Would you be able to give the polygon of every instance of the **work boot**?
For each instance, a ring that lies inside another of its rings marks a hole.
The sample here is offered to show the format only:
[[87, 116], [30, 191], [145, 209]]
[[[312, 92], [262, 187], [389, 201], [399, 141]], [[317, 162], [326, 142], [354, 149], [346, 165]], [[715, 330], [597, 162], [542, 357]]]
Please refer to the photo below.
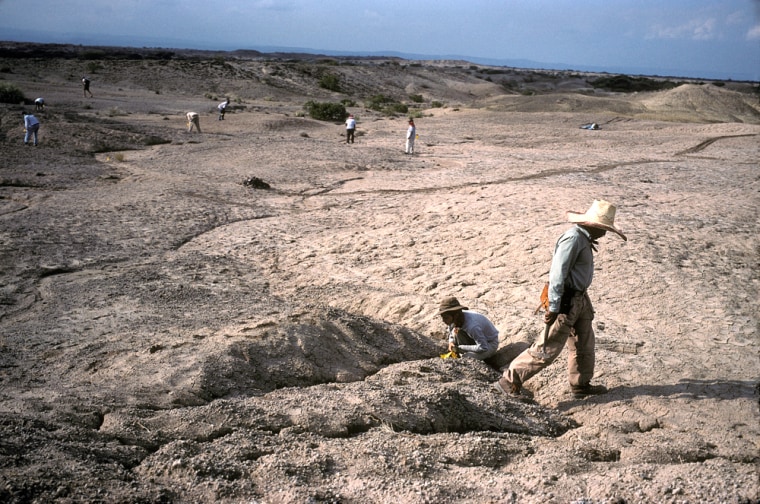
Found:
[[608, 391], [606, 387], [602, 385], [591, 385], [590, 384], [583, 386], [571, 386], [571, 393], [575, 399], [581, 399], [586, 397], [590, 395], [597, 395], [606, 394]]
[[504, 394], [511, 397], [521, 397], [521, 386], [517, 384], [510, 382], [504, 378], [502, 378], [498, 381], [493, 384], [494, 388]]

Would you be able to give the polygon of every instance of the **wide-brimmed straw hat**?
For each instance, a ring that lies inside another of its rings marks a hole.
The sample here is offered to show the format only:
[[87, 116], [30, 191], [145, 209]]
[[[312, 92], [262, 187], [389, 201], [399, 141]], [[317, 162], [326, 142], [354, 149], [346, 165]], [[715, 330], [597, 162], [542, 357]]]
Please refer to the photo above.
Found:
[[614, 225], [614, 219], [616, 211], [616, 207], [607, 201], [601, 200], [595, 200], [589, 209], [585, 213], [573, 212], [567, 212], [569, 222], [614, 232], [620, 236], [623, 240], [627, 241], [627, 237]]
[[456, 297], [448, 297], [443, 300], [440, 305], [438, 315], [440, 315], [446, 312], [462, 310], [468, 310], [468, 308], [460, 304]]

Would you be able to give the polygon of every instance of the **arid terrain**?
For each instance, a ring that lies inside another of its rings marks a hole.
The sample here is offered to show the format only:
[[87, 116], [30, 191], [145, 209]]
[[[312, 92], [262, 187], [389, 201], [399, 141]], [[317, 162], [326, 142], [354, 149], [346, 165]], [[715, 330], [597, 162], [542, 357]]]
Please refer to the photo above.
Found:
[[[227, 53], [0, 44], [0, 82], [22, 90], [27, 104], [0, 104], [0, 501], [11, 503], [617, 503], [760, 503], [760, 361], [758, 333], [760, 286], [760, 104], [757, 84], [652, 78], [673, 86], [622, 91], [591, 85], [605, 75], [487, 67], [461, 62]], [[596, 310], [597, 362], [594, 382], [608, 386], [609, 394], [578, 400], [569, 395], [564, 356], [525, 385], [534, 398], [510, 399], [491, 387], [509, 361], [544, 329], [536, 308], [557, 237], [568, 227], [565, 211], [585, 211], [595, 198], [617, 204], [616, 224], [629, 239], [608, 235], [601, 240], [590, 295]], [[439, 358], [445, 347], [438, 305], [449, 294], [492, 319], [500, 331], [500, 353], [490, 362]], [[343, 104], [358, 120], [356, 143], [347, 145], [343, 122], [312, 119], [303, 106], [309, 102]], [[21, 110], [33, 111], [35, 97], [45, 97], [38, 147], [24, 146]], [[419, 136], [413, 156], [403, 153], [407, 117], [414, 116]], [[186, 112], [199, 112], [202, 132], [187, 132]], [[401, 113], [374, 106], [380, 97], [409, 108]], [[217, 120], [216, 105], [227, 97], [232, 100], [224, 121]], [[84, 98], [80, 78], [90, 77], [93, 97]]]

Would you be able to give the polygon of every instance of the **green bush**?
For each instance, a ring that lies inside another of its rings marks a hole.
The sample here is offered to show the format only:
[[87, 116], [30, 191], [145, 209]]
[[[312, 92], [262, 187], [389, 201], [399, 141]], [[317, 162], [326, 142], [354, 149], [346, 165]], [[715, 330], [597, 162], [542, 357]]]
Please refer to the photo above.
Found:
[[628, 92], [655, 91], [672, 89], [679, 86], [680, 84], [667, 80], [662, 81], [643, 77], [632, 77], [625, 75], [616, 75], [601, 77], [587, 82], [594, 87], [616, 92]]
[[371, 110], [381, 111], [388, 103], [393, 103], [393, 99], [387, 96], [380, 94], [373, 96], [369, 98], [365, 106]]
[[340, 80], [338, 76], [333, 74], [325, 74], [320, 78], [319, 85], [320, 87], [331, 91], [340, 92]]
[[96, 73], [100, 70], [104, 68], [99, 62], [93, 61], [89, 61], [86, 65], [87, 73], [91, 74], [95, 74]]
[[14, 85], [7, 83], [0, 83], [0, 103], [17, 104], [21, 103], [25, 101], [25, 97], [23, 93], [19, 88]]
[[396, 101], [392, 98], [381, 94], [370, 97], [365, 104], [366, 108], [377, 111], [390, 116], [398, 114], [403, 114], [407, 113], [409, 109], [407, 105]]
[[342, 121], [348, 116], [344, 105], [340, 103], [333, 103], [309, 101], [305, 103], [304, 107], [310, 117], [314, 119], [328, 121]]
[[411, 94], [413, 95], [409, 95], [409, 99], [414, 102], [417, 103], [422, 103], [424, 100], [423, 96], [420, 94]]
[[88, 49], [90, 48], [84, 50], [78, 54], [78, 58], [82, 60], [87, 60], [102, 59], [106, 57], [106, 51], [99, 49]]

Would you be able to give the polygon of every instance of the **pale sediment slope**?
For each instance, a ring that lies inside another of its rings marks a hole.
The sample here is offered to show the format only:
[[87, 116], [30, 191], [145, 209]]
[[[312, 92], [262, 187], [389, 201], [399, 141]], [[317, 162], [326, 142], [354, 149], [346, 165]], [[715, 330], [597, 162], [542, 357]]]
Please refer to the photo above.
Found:
[[[38, 149], [20, 146], [17, 107], [3, 107], [1, 129], [2, 297], [0, 327], [0, 496], [7, 502], [244, 502], [758, 502], [758, 424], [758, 169], [760, 128], [754, 105], [742, 93], [704, 85], [636, 95], [516, 95], [472, 75], [468, 66], [338, 66], [336, 71], [373, 91], [425, 93], [415, 156], [403, 155], [404, 117], [387, 117], [356, 105], [358, 143], [346, 146], [342, 125], [300, 117], [304, 100], [339, 98], [315, 86], [316, 67], [262, 61], [202, 64], [207, 82], [194, 76], [190, 62], [131, 63], [129, 74], [106, 61], [92, 101], [78, 98], [73, 61], [44, 65], [24, 60], [3, 76], [32, 95], [51, 91]], [[601, 242], [591, 296], [597, 311], [597, 377], [612, 390], [605, 396], [578, 401], [567, 395], [563, 357], [527, 384], [535, 400], [517, 401], [499, 396], [491, 387], [499, 372], [480, 362], [440, 360], [442, 328], [434, 310], [447, 294], [492, 318], [502, 333], [502, 365], [542, 330], [534, 311], [567, 210], [582, 211], [597, 197], [615, 202], [628, 243], [608, 235]], [[224, 122], [215, 119], [212, 94], [233, 90], [241, 99]], [[201, 111], [203, 134], [186, 134], [183, 111]], [[241, 183], [254, 176], [271, 187], [256, 190]], [[603, 126], [595, 132], [578, 128], [591, 120]], [[447, 105], [427, 108], [432, 99]]]

